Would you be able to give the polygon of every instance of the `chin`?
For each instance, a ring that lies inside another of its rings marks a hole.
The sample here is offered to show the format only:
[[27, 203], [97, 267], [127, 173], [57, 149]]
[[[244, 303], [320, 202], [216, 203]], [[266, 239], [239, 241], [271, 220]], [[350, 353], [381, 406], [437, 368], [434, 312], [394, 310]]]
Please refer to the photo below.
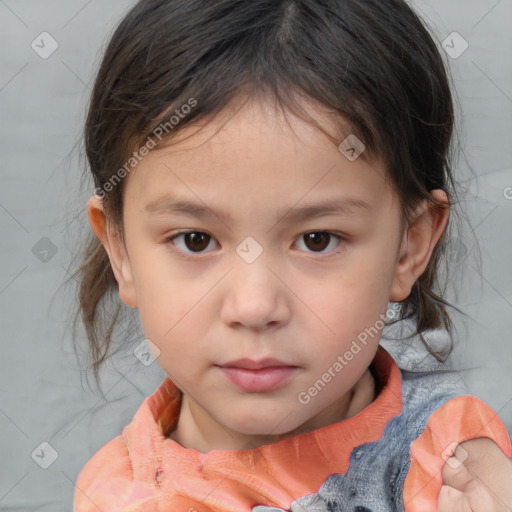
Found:
[[[225, 424], [227, 427], [236, 432], [243, 435], [276, 438], [280, 436], [285, 437], [295, 436], [295, 432], [299, 433], [303, 422], [297, 422], [297, 418], [292, 418], [293, 414], [291, 414], [284, 422], [282, 415], [271, 415], [267, 418], [255, 418], [241, 422], [235, 421], [229, 425]], [[294, 419], [296, 421], [290, 421]]]

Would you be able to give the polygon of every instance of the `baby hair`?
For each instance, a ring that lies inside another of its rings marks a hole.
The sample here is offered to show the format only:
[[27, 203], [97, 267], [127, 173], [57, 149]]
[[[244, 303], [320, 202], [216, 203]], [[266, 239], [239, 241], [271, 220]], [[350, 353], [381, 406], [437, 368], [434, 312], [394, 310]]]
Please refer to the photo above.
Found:
[[[172, 138], [185, 127], [210, 120], [235, 105], [237, 99], [261, 98], [313, 124], [337, 145], [341, 143], [301, 107], [304, 99], [333, 113], [341, 133], [353, 134], [366, 145], [361, 159], [380, 159], [400, 201], [404, 229], [419, 203], [426, 199], [432, 209], [446, 207], [430, 193], [437, 188], [445, 191], [451, 206], [455, 203], [456, 188], [453, 173], [454, 108], [448, 73], [435, 41], [418, 15], [402, 0], [141, 0], [128, 11], [110, 38], [98, 70], [87, 113], [84, 134], [85, 152], [97, 195], [102, 197], [108, 222], [123, 241], [123, 180], [146, 153], [172, 144]], [[79, 277], [78, 302], [74, 325], [81, 319], [86, 329], [96, 378], [100, 367], [108, 356], [114, 328], [122, 307], [108, 256], [97, 237], [89, 232], [75, 276]], [[408, 298], [402, 302], [398, 320], [411, 319], [423, 344], [438, 361], [444, 361], [453, 349], [452, 322], [447, 307], [453, 307], [443, 296], [439, 268], [446, 254], [447, 232], [435, 248], [425, 272], [417, 279]], [[449, 346], [434, 350], [423, 337], [427, 330], [445, 328], [450, 334]]]

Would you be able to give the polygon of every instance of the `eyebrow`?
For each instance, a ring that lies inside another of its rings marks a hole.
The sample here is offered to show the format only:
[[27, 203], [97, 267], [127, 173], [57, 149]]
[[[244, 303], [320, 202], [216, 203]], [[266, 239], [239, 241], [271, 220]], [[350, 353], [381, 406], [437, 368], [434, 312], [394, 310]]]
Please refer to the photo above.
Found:
[[[290, 222], [292, 220], [299, 221], [334, 214], [350, 216], [362, 211], [369, 211], [371, 208], [369, 204], [360, 199], [350, 198], [345, 199], [331, 200], [318, 204], [314, 204], [299, 206], [283, 209], [278, 211], [276, 216], [279, 220], [286, 216]], [[221, 210], [215, 211], [202, 204], [180, 199], [165, 196], [154, 201], [146, 205], [144, 209], [148, 214], [160, 214], [164, 213], [173, 214], [183, 214], [202, 219], [213, 215], [226, 221], [230, 221], [233, 217], [228, 213]]]

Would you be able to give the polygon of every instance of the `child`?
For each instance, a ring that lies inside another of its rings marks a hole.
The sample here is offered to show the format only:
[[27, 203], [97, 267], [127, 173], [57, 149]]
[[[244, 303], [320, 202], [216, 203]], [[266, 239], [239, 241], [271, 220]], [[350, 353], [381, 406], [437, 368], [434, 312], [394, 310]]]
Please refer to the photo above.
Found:
[[[148, 345], [167, 376], [152, 396], [146, 399], [122, 434], [102, 447], [83, 468], [76, 483], [74, 511], [263, 512], [277, 511], [495, 511], [512, 509], [512, 447], [504, 424], [486, 404], [465, 393], [458, 376], [449, 371], [416, 372], [402, 371], [379, 343], [389, 302], [400, 305], [400, 319], [414, 321], [421, 341], [430, 329], [452, 329], [446, 302], [437, 289], [437, 270], [444, 254], [449, 213], [455, 192], [449, 156], [453, 125], [452, 99], [443, 60], [425, 27], [403, 0], [141, 0], [128, 12], [110, 40], [96, 79], [85, 129], [86, 151], [96, 189], [87, 206], [93, 232], [81, 268], [80, 308], [95, 359], [95, 375], [106, 356], [118, 309], [109, 322], [107, 300], [114, 291], [126, 306], [137, 309]], [[451, 347], [431, 354], [442, 362]]]

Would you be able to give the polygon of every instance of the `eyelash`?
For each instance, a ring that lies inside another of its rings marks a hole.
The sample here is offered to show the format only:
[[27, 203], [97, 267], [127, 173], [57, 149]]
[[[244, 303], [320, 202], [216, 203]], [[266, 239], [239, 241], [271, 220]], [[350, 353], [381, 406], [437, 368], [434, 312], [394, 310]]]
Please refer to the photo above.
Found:
[[[186, 252], [175, 248], [174, 240], [180, 236], [188, 234], [202, 234], [210, 237], [208, 244], [215, 239], [206, 232], [197, 230], [190, 230], [188, 231], [183, 231], [177, 232], [165, 239], [165, 243], [172, 245], [171, 249], [186, 258], [195, 258], [195, 255], [203, 254], [205, 252]], [[340, 240], [338, 247], [326, 253], [320, 251], [318, 252], [310, 251], [310, 254], [326, 254], [330, 257], [339, 253], [343, 248], [342, 243], [348, 240], [340, 234], [324, 230], [315, 230], [303, 233], [299, 239], [301, 241], [303, 236], [313, 234], [327, 234], [336, 237]], [[330, 245], [331, 240], [329, 240]]]

